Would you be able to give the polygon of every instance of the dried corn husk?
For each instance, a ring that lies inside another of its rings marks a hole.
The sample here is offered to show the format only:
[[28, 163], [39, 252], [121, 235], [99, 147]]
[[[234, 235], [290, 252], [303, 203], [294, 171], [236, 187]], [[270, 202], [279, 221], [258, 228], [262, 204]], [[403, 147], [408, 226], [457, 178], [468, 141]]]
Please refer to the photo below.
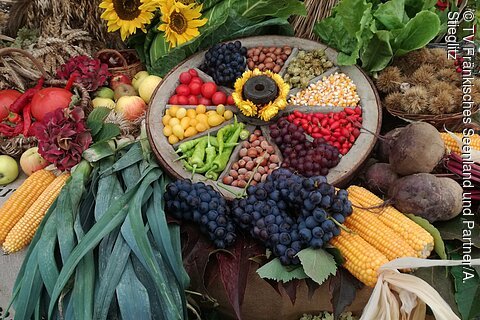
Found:
[[[424, 320], [426, 316], [426, 304], [430, 307], [434, 314], [436, 320], [460, 320], [460, 318], [453, 312], [451, 308], [433, 287], [423, 280], [415, 276], [401, 273], [397, 270], [425, 267], [442, 266], [455, 266], [462, 265], [462, 260], [433, 260], [407, 257], [393, 260], [379, 268], [379, 275], [378, 280], [370, 299], [365, 307], [360, 320], [382, 319], [383, 320]], [[480, 265], [480, 259], [472, 259], [470, 265]]]

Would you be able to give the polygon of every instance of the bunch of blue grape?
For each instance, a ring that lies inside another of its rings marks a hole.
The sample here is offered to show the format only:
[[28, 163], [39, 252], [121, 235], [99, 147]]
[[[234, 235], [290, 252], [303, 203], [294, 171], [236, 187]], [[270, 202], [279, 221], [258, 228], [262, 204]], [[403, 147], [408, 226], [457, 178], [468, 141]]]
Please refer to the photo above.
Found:
[[340, 162], [340, 154], [337, 148], [325, 142], [324, 138], [317, 138], [312, 141], [307, 140], [305, 132], [302, 127], [289, 122], [286, 118], [282, 118], [275, 124], [270, 125], [270, 135], [282, 153], [283, 159], [282, 167], [287, 168], [299, 173], [304, 176], [309, 177], [321, 175], [326, 176], [331, 168], [335, 167]]
[[200, 230], [204, 233], [207, 234], [217, 248], [225, 248], [231, 246], [236, 240], [235, 226], [229, 215], [230, 209], [226, 201], [219, 192], [214, 190], [210, 185], [205, 185], [203, 182], [193, 183], [189, 180], [178, 180], [167, 184], [164, 196], [167, 212], [175, 218], [184, 221], [192, 221], [200, 226]]
[[230, 43], [220, 44], [216, 44], [206, 52], [204, 62], [200, 67], [200, 69], [210, 75], [217, 84], [225, 86], [232, 87], [237, 78], [241, 77], [241, 76], [246, 69], [246, 59], [247, 49], [241, 45], [241, 41], [236, 41]]
[[299, 260], [296, 254], [306, 247], [311, 247], [316, 249], [324, 247], [330, 239], [340, 233], [340, 229], [338, 225], [344, 222], [346, 217], [352, 213], [352, 206], [348, 198], [348, 193], [343, 189], [335, 193], [335, 188], [327, 183], [325, 176], [318, 176], [307, 178], [293, 174], [289, 169], [281, 168], [272, 172], [265, 182], [247, 188], [247, 197], [243, 199], [238, 199], [233, 202], [232, 214], [233, 218], [239, 227], [247, 231], [255, 238], [259, 240], [277, 256], [283, 265], [298, 264]]

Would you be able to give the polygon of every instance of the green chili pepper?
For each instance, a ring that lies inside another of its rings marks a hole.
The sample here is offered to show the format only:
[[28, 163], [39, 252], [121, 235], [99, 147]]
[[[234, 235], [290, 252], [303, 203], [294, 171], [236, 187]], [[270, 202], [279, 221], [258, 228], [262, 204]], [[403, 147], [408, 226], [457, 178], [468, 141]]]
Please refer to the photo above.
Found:
[[234, 124], [230, 124], [225, 126], [217, 132], [217, 138], [216, 138], [218, 145], [219, 150], [219, 154], [221, 154], [222, 153], [225, 146], [224, 145], [224, 139], [227, 137], [225, 137], [229, 132], [234, 131], [235, 131], [235, 126]]
[[206, 155], [206, 159], [205, 164], [201, 167], [197, 168], [197, 173], [204, 173], [208, 171], [211, 167], [213, 162], [215, 159], [217, 155], [216, 148], [209, 143], [211, 142], [208, 142], [208, 145], [205, 151]]
[[[218, 154], [214, 161], [213, 161], [211, 169], [210, 168], [209, 173], [210, 171], [218, 173], [222, 172], [225, 168], [230, 158], [231, 154], [233, 150], [233, 147], [227, 147], [229, 148], [224, 148], [223, 152]], [[225, 142], [230, 143], [236, 143], [238, 140], [240, 133], [243, 129], [244, 125], [241, 123], [239, 124], [238, 124], [236, 129], [232, 136]], [[207, 176], [207, 178], [211, 178], [209, 177]]]

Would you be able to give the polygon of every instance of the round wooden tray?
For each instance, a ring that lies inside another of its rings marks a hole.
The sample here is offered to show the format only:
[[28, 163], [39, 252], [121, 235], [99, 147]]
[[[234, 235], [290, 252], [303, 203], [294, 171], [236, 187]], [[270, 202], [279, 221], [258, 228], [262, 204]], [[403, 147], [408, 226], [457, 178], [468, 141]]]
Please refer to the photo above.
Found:
[[[180, 162], [174, 160], [179, 156], [174, 152], [177, 145], [171, 146], [163, 134], [162, 116], [169, 107], [168, 103], [169, 97], [173, 94], [179, 82], [178, 78], [181, 73], [191, 68], [198, 68], [203, 61], [206, 50], [194, 55], [177, 66], [167, 74], [154, 92], [147, 114], [147, 130], [149, 139], [156, 157], [168, 174], [175, 178], [192, 178], [191, 172], [185, 170]], [[379, 133], [381, 126], [381, 106], [380, 99], [373, 83], [363, 71], [356, 66], [334, 66], [319, 77], [312, 79], [310, 83], [318, 81], [322, 76], [337, 72], [342, 72], [349, 76], [356, 85], [362, 110], [363, 128], [371, 132]], [[362, 128], [361, 133], [348, 153], [344, 155], [338, 165], [330, 170], [327, 176], [328, 182], [338, 187], [344, 187], [355, 175], [371, 152], [376, 142], [376, 137]], [[240, 39], [242, 45], [248, 48], [261, 46], [278, 47], [289, 46], [293, 48], [292, 53], [279, 73], [283, 75], [289, 63], [295, 56], [298, 50], [311, 50], [324, 49], [328, 59], [336, 65], [338, 52], [318, 42], [294, 37], [276, 36], [260, 36]], [[238, 152], [241, 147], [241, 142], [233, 152], [230, 161], [218, 181], [207, 180], [202, 174], [195, 174], [192, 180], [196, 182], [201, 181], [211, 185], [229, 199], [242, 190], [240, 188], [223, 185], [219, 186], [222, 178], [230, 168], [233, 162], [239, 159]], [[338, 112], [344, 109], [339, 107], [305, 107], [289, 106], [281, 113], [286, 115], [298, 109], [303, 112]], [[210, 129], [193, 137], [180, 141], [184, 142], [208, 134], [214, 135], [223, 126], [234, 120], [230, 120], [219, 126]], [[256, 127], [261, 129], [265, 138], [269, 139], [268, 125], [258, 126], [258, 119], [256, 124], [247, 124], [246, 128], [252, 131]], [[240, 111], [234, 106], [226, 106], [242, 119]], [[212, 81], [210, 77], [197, 69], [204, 80]], [[232, 91], [228, 88], [219, 88], [228, 94]], [[294, 88], [290, 91], [291, 95], [299, 90]], [[183, 106], [187, 109], [196, 106]], [[216, 107], [206, 107], [211, 110]]]

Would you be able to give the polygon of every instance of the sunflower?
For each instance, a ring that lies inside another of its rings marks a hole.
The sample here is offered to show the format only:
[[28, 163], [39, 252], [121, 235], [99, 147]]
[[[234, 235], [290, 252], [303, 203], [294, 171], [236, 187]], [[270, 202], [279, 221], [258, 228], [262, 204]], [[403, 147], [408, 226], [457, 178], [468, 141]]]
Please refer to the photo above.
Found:
[[[283, 81], [283, 79], [280, 75], [267, 70], [263, 72], [258, 69], [254, 69], [253, 71], [245, 71], [242, 77], [237, 79], [234, 85], [234, 91], [232, 95], [235, 103], [242, 113], [247, 116], [258, 116], [261, 120], [267, 121], [274, 117], [278, 112], [279, 110], [283, 110], [287, 105], [287, 96], [291, 87]], [[249, 100], [245, 100], [243, 89], [248, 80], [259, 76], [266, 76], [274, 81], [278, 89], [278, 94], [274, 99], [266, 104], [261, 105], [257, 105], [253, 102]]]
[[[201, 17], [202, 5], [198, 5], [194, 2], [185, 0], [180, 1], [170, 0], [160, 0], [163, 24], [161, 24], [157, 30], [164, 31], [167, 40], [172, 48], [187, 42], [200, 35], [198, 28], [206, 24], [209, 19], [197, 19]], [[184, 4], [190, 2], [188, 5]]]
[[136, 32], [137, 29], [141, 29], [144, 32], [146, 32], [145, 26], [149, 24], [154, 16], [154, 12], [158, 6], [158, 1], [154, 0], [105, 0], [98, 6], [106, 10], [101, 14], [101, 18], [107, 21], [108, 31], [110, 32], [114, 32], [120, 29], [122, 40], [124, 40], [129, 36]]

